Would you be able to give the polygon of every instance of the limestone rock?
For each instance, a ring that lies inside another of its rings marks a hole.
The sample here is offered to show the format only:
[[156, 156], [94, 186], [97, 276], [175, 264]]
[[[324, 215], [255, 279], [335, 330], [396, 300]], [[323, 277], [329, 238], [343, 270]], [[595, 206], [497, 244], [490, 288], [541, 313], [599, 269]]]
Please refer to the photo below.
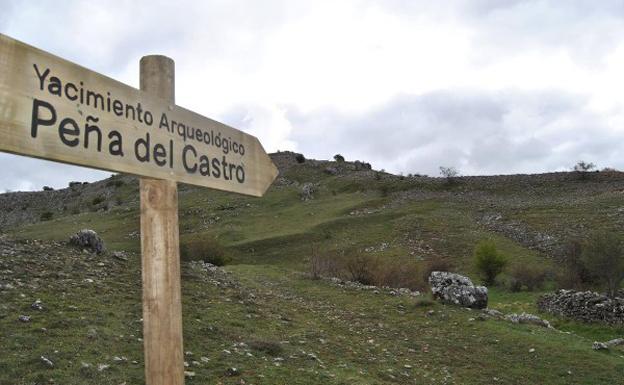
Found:
[[488, 297], [488, 291], [486, 287], [482, 286], [475, 286], [469, 278], [458, 274], [446, 272], [435, 271], [429, 276], [429, 281], [434, 298], [442, 301], [446, 303], [453, 304], [466, 307], [482, 309], [487, 307]]
[[313, 183], [306, 183], [302, 186], [301, 195], [301, 199], [302, 201], [306, 201], [314, 199], [313, 194], [315, 190], [315, 187]]
[[608, 350], [610, 347], [615, 346], [624, 345], [624, 338], [618, 338], [605, 342], [594, 342], [592, 346], [593, 350]]
[[546, 320], [544, 320], [539, 317], [532, 314], [526, 313], [517, 314], [513, 313], [505, 316], [505, 319], [513, 323], [524, 324], [531, 324], [548, 328], [552, 328], [551, 324]]
[[88, 249], [93, 252], [100, 254], [104, 252], [105, 250], [104, 242], [98, 235], [95, 231], [88, 229], [83, 229], [78, 232], [70, 237], [69, 243], [78, 247]]

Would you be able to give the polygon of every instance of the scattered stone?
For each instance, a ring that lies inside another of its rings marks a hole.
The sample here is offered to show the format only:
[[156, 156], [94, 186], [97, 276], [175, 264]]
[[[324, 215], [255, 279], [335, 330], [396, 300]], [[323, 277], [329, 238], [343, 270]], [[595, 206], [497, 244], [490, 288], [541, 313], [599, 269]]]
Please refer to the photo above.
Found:
[[499, 311], [494, 309], [486, 308], [487, 309], [483, 309], [483, 313], [484, 313], [487, 315], [498, 318], [502, 318], [504, 315], [503, 313]]
[[608, 350], [612, 347], [622, 345], [624, 345], [624, 338], [615, 338], [617, 339], [613, 339], [606, 342], [594, 342], [592, 346], [593, 350]]
[[602, 342], [597, 342], [597, 341], [593, 343], [592, 349], [595, 350], [608, 350], [609, 348], [606, 343]]
[[433, 271], [429, 277], [429, 281], [434, 298], [446, 303], [453, 304], [465, 307], [472, 308], [482, 309], [487, 307], [488, 297], [488, 291], [486, 287], [482, 286], [474, 286], [471, 280], [467, 277], [458, 274], [438, 271]]
[[123, 261], [127, 261], [128, 259], [128, 258], [125, 252], [121, 251], [116, 251], [112, 253], [112, 257], [119, 260]]
[[184, 376], [188, 378], [192, 378], [196, 375], [194, 371], [184, 371]]
[[534, 353], [535, 352], [535, 348], [530, 348], [529, 351], [529, 353]]
[[54, 363], [49, 359], [44, 356], [40, 356], [41, 361], [47, 366], [51, 368], [54, 367]]
[[19, 321], [26, 323], [31, 321], [31, 317], [27, 315], [20, 315], [19, 317]]
[[98, 364], [98, 371], [100, 371], [101, 372], [110, 368], [110, 365], [106, 364]]
[[573, 319], [584, 322], [599, 322], [611, 325], [624, 325], [624, 298], [610, 298], [605, 295], [589, 291], [560, 290], [554, 293], [545, 294], [538, 299], [537, 305], [540, 310], [554, 315]]
[[38, 298], [36, 301], [31, 304], [31, 308], [35, 310], [39, 310], [39, 311], [43, 310], [43, 306], [41, 301]]
[[225, 373], [226, 376], [236, 376], [240, 375], [240, 371], [236, 368], [235, 367], [231, 367], [227, 369]]
[[77, 232], [77, 233], [70, 237], [69, 243], [75, 246], [82, 248], [88, 248], [92, 252], [99, 254], [103, 253], [105, 250], [104, 242], [98, 235], [95, 231], [88, 229], [84, 229]]
[[541, 318], [532, 314], [526, 313], [517, 314], [513, 313], [505, 316], [505, 319], [513, 323], [520, 324], [531, 324], [548, 328], [553, 328], [549, 322], [549, 321], [541, 319]]

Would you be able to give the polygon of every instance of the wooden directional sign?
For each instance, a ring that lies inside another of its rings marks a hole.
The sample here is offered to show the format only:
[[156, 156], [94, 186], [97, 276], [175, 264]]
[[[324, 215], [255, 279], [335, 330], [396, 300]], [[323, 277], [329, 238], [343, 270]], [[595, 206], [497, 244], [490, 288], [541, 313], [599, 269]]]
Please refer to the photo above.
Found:
[[0, 151], [8, 152], [101, 169], [181, 182], [249, 195], [262, 196], [277, 175], [277, 170], [259, 142], [257, 138], [109, 78], [0, 34]]

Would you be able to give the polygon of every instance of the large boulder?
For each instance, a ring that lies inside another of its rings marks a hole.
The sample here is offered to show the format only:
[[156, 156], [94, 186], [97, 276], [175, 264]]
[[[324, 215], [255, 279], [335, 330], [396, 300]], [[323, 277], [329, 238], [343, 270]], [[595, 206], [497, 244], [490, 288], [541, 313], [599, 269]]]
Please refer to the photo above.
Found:
[[481, 309], [486, 308], [488, 301], [488, 291], [486, 287], [482, 286], [475, 286], [469, 278], [458, 274], [438, 271], [433, 271], [429, 277], [429, 281], [434, 298], [446, 303], [467, 307]]
[[308, 182], [303, 185], [300, 193], [302, 201], [306, 201], [314, 199], [315, 185], [312, 183]]
[[99, 254], [103, 253], [105, 250], [104, 242], [98, 235], [95, 231], [88, 229], [84, 229], [79, 231], [75, 234], [70, 237], [69, 243], [73, 245], [84, 249], [88, 249], [93, 252]]

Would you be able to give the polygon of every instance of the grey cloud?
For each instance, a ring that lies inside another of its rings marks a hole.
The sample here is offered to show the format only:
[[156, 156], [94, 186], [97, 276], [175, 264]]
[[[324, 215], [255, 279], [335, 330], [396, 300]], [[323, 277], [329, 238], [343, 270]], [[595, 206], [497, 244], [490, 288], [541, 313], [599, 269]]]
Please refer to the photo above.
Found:
[[341, 153], [350, 158], [370, 161], [378, 168], [385, 168], [396, 172], [437, 174], [439, 165], [454, 166], [469, 174], [498, 174], [551, 171], [570, 167], [581, 158], [606, 166], [623, 167], [624, 162], [613, 156], [621, 149], [624, 133], [611, 131], [604, 117], [589, 112], [585, 97], [557, 91], [530, 92], [514, 90], [491, 92], [472, 90], [446, 90], [417, 96], [403, 95], [372, 111], [359, 115], [344, 115], [330, 109], [305, 114], [291, 108], [288, 116], [294, 127], [292, 139], [297, 142], [304, 153], [327, 158], [336, 153]]

